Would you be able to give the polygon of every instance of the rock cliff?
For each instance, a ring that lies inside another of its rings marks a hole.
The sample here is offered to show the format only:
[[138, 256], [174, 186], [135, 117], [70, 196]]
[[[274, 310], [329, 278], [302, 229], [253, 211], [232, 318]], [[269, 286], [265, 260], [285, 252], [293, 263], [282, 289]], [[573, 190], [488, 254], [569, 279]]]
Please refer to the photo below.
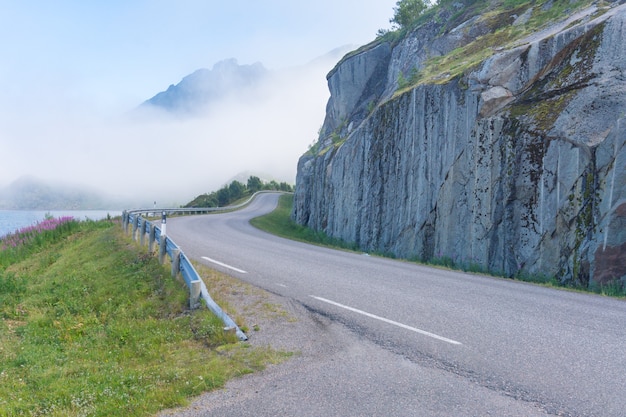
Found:
[[536, 23], [560, 3], [537, 1], [510, 10], [492, 2], [490, 8], [472, 13], [457, 3], [399, 39], [381, 39], [345, 57], [327, 77], [331, 95], [319, 140], [299, 161], [292, 217], [299, 223], [352, 243], [366, 250], [427, 261], [439, 258], [506, 276], [541, 275], [584, 286], [626, 282], [626, 34], [626, 6], [615, 3], [592, 4], [566, 11], [567, 18]]

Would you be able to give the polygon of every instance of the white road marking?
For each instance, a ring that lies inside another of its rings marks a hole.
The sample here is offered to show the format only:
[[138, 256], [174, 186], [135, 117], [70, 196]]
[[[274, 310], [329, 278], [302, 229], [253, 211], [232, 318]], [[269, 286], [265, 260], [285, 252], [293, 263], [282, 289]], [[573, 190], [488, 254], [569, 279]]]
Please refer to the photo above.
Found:
[[247, 272], [238, 268], [234, 267], [229, 265], [210, 258], [208, 257], [203, 256], [202, 259], [204, 259], [210, 262], [232, 270], [241, 273], [246, 274]]
[[432, 338], [452, 344], [457, 345], [463, 345], [460, 342], [450, 339], [419, 329], [388, 319], [351, 307], [342, 304], [323, 298], [311, 295], [311, 297], [320, 301], [345, 309], [368, 317], [409, 330]]
[[279, 283], [278, 283], [275, 285], [285, 288], [287, 288], [287, 285]]

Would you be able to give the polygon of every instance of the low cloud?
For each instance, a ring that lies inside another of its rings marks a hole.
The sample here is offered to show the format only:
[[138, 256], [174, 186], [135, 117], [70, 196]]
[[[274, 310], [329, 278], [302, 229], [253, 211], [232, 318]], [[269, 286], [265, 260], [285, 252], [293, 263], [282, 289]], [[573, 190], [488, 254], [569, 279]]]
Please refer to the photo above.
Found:
[[1, 186], [23, 175], [31, 175], [44, 179], [88, 186], [112, 196], [146, 202], [157, 201], [165, 205], [186, 203], [198, 194], [218, 189], [238, 173], [248, 171], [266, 173], [281, 181], [295, 183], [296, 165], [299, 157], [316, 138], [324, 117], [325, 107], [329, 95], [325, 77], [337, 60], [327, 59], [300, 68], [278, 71], [253, 94], [229, 96], [205, 109], [193, 117], [174, 116], [160, 111], [149, 111], [139, 115], [134, 110], [104, 111], [88, 101], [60, 95], [44, 97], [36, 102], [14, 103], [17, 107], [5, 109], [0, 117], [0, 145], [2, 149], [0, 171]]

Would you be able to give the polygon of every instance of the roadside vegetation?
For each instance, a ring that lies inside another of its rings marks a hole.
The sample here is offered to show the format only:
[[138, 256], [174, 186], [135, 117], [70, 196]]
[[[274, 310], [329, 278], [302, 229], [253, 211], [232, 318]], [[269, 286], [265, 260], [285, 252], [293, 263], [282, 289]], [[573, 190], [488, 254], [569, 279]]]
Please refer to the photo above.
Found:
[[263, 182], [258, 176], [250, 176], [245, 184], [235, 180], [216, 191], [199, 195], [193, 200], [183, 207], [190, 208], [217, 207], [224, 207], [251, 196], [256, 192], [264, 190], [292, 192], [294, 187], [284, 182], [279, 183], [273, 180], [269, 182]]
[[291, 219], [290, 215], [293, 204], [293, 194], [285, 194], [280, 196], [277, 208], [272, 212], [262, 216], [253, 219], [249, 222], [255, 227], [273, 234], [293, 240], [336, 248], [350, 250], [358, 250], [357, 246], [329, 236], [323, 232], [315, 231], [311, 229], [300, 225]]
[[[393, 16], [390, 20], [392, 28], [379, 30], [375, 41], [353, 53], [371, 48], [384, 41], [396, 45], [417, 28], [434, 23], [441, 24], [440, 34], [447, 33], [473, 18], [477, 17], [472, 26], [484, 26], [489, 29], [488, 33], [470, 40], [445, 55], [440, 55], [435, 52], [420, 66], [399, 75], [397, 95], [420, 84], [435, 83], [443, 83], [467, 73], [496, 52], [511, 46], [525, 37], [570, 14], [594, 3], [598, 6], [597, 15], [603, 13], [609, 3], [604, 1], [596, 2], [589, 0], [558, 1], [550, 0], [441, 0], [431, 3], [425, 0], [401, 0], [396, 3]], [[514, 24], [515, 19], [523, 15], [526, 17], [522, 23]], [[461, 28], [461, 33], [469, 28]]]
[[[316, 231], [298, 224], [290, 218], [293, 205], [293, 195], [286, 195], [280, 197], [278, 206], [273, 212], [251, 220], [253, 226], [270, 233], [293, 240], [340, 249], [359, 251], [358, 245], [327, 236], [324, 232]], [[485, 270], [482, 266], [475, 262], [454, 259], [448, 256], [441, 255], [428, 260], [416, 259], [405, 259], [408, 261], [416, 263], [472, 273], [477, 273], [529, 282], [551, 287], [586, 292], [590, 292], [615, 297], [626, 298], [626, 289], [619, 281], [609, 285], [587, 288], [571, 284], [562, 284], [556, 277], [533, 275], [523, 273], [513, 277], [508, 277], [491, 273]], [[395, 258], [394, 254], [382, 253], [370, 253], [374, 255]]]
[[79, 222], [69, 218], [47, 220], [40, 225], [5, 236], [0, 242], [0, 416], [148, 416], [164, 409], [187, 404], [190, 398], [222, 386], [230, 378], [262, 369], [266, 364], [281, 361], [287, 355], [265, 348], [256, 348], [223, 331], [223, 323], [206, 308], [188, 311], [188, 292], [183, 283], [171, 278], [169, 269], [159, 264], [157, 259], [123, 234], [121, 227], [113, 221]]

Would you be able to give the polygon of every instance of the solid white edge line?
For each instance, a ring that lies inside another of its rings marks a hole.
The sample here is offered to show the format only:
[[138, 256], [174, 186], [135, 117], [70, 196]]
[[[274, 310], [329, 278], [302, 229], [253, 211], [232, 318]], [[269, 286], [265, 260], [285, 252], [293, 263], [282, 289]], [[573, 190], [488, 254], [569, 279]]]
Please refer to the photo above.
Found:
[[436, 334], [432, 333], [419, 329], [382, 317], [351, 307], [342, 304], [320, 297], [310, 295], [310, 297], [329, 304], [354, 312], [383, 322], [397, 326], [438, 340], [443, 341], [455, 345], [463, 345], [460, 342], [440, 336]]
[[229, 265], [202, 255], [202, 259], [223, 267], [227, 268], [240, 273], [246, 274], [247, 272], [238, 268]]

